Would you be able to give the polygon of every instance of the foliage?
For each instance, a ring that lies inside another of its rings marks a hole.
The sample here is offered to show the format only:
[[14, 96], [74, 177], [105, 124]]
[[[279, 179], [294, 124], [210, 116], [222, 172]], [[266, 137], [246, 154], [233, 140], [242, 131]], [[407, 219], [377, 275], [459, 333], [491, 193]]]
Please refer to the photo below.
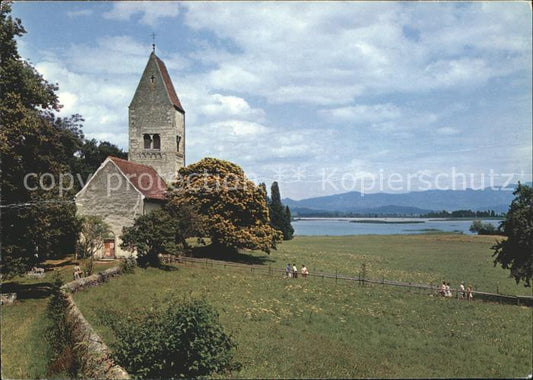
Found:
[[122, 274], [130, 274], [134, 273], [135, 267], [137, 266], [137, 262], [134, 256], [132, 255], [131, 255], [121, 259], [120, 266], [120, 270]]
[[205, 158], [200, 161], [181, 169], [173, 190], [169, 195], [168, 206], [170, 210], [178, 210], [186, 205], [193, 205], [201, 219], [198, 234], [204, 237], [210, 237], [213, 245], [232, 250], [243, 249], [261, 250], [268, 253], [274, 248], [281, 237], [280, 233], [270, 226], [268, 209], [265, 198], [266, 194], [246, 177], [242, 169], [238, 166], [230, 162], [211, 158]]
[[76, 208], [72, 198], [82, 183], [72, 174], [78, 172], [83, 175], [99, 166], [95, 161], [105, 154], [110, 153], [120, 156], [125, 154], [111, 144], [104, 142], [97, 147], [97, 156], [90, 153], [95, 144], [94, 140], [86, 141], [82, 131], [83, 118], [77, 114], [67, 117], [59, 117], [55, 114], [61, 109], [57, 95], [58, 86], [47, 82], [37, 70], [19, 55], [16, 38], [26, 33], [21, 20], [11, 16], [11, 2], [2, 1], [0, 5], [0, 62], [0, 116], [1, 196], [2, 216], [1, 220], [2, 240], [1, 252], [2, 260], [2, 273], [8, 278], [22, 273], [49, 258], [58, 258], [74, 252], [80, 226], [75, 216]]
[[[65, 182], [61, 174], [68, 169], [67, 162], [72, 158], [83, 135], [79, 127], [79, 117], [57, 118], [54, 114], [60, 107], [56, 93], [57, 87], [49, 83], [27, 62], [22, 59], [18, 53], [16, 39], [25, 33], [21, 20], [11, 18], [11, 4], [3, 1], [0, 6], [0, 54], [2, 64], [0, 68], [0, 150], [2, 169], [1, 186], [2, 222], [2, 273], [9, 277], [20, 274], [49, 257], [58, 257], [73, 252], [79, 226], [75, 218], [75, 206], [72, 201], [73, 192], [68, 189], [60, 193], [44, 190]], [[36, 173], [27, 183], [24, 187], [24, 180], [29, 173]], [[49, 177], [42, 177], [40, 187], [37, 176], [49, 172]]]
[[509, 269], [511, 276], [515, 278], [516, 282], [524, 281], [524, 286], [528, 287], [532, 286], [530, 282], [533, 274], [533, 188], [519, 183], [513, 194], [515, 197], [511, 204], [503, 222], [501, 224], [500, 228], [506, 239], [498, 241], [492, 248], [494, 251], [494, 265], [500, 264], [505, 269]]
[[94, 270], [94, 258], [95, 257], [91, 256], [89, 258], [85, 260], [84, 265], [82, 271], [83, 269], [84, 276], [90, 276], [93, 274]]
[[108, 237], [112, 233], [109, 225], [99, 216], [85, 216], [80, 218], [81, 220], [81, 236], [78, 242], [76, 253], [79, 257], [83, 258], [92, 257], [104, 247], [104, 239]]
[[474, 220], [469, 229], [470, 231], [471, 232], [476, 233], [479, 235], [497, 235], [501, 233], [492, 223], [484, 223], [478, 220]]
[[230, 336], [226, 334], [219, 321], [218, 313], [203, 300], [191, 300], [179, 303], [169, 302], [164, 308], [144, 312], [140, 317], [117, 318], [113, 327], [117, 336], [116, 342], [113, 348], [118, 362], [132, 375], [143, 378], [195, 378], [221, 372], [231, 368], [235, 345]]
[[76, 156], [71, 164], [71, 169], [73, 173], [79, 174], [79, 178], [76, 178], [75, 184], [76, 186], [76, 190], [80, 190], [83, 184], [85, 184], [91, 176], [108, 156], [112, 156], [127, 160], [127, 153], [110, 142], [104, 141], [97, 142], [94, 138], [90, 140], [84, 140]]
[[50, 366], [51, 373], [67, 372], [71, 375], [75, 377], [77, 365], [73, 351], [72, 342], [72, 338], [70, 330], [66, 320], [66, 310], [68, 303], [64, 295], [61, 291], [62, 281], [57, 274], [52, 287], [52, 292], [47, 307], [46, 315], [50, 323], [45, 336], [52, 349], [53, 354]]
[[137, 261], [140, 266], [145, 267], [150, 265], [155, 266], [159, 265], [158, 254], [171, 254], [175, 255], [187, 248], [187, 244], [185, 239], [192, 236], [198, 228], [198, 218], [191, 206], [185, 205], [178, 209], [173, 209], [165, 208], [153, 211], [136, 219], [133, 226], [123, 228], [122, 240], [121, 247], [132, 252], [137, 252]]
[[463, 210], [457, 210], [450, 212], [445, 210], [440, 211], [436, 211], [430, 212], [421, 216], [421, 217], [432, 218], [470, 218], [475, 217], [479, 218], [488, 217], [495, 217], [500, 216], [495, 213], [494, 210], [481, 211]]
[[282, 206], [280, 194], [279, 187], [277, 182], [273, 182], [271, 186], [271, 199], [269, 203], [270, 217], [272, 227], [282, 232], [284, 240], [289, 240], [293, 238], [294, 230], [291, 224], [291, 216], [290, 211], [288, 206]]

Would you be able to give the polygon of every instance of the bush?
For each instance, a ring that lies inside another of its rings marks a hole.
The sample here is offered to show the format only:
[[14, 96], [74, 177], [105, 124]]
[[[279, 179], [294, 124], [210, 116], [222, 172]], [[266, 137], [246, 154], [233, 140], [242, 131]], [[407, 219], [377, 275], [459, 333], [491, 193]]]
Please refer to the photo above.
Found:
[[137, 264], [136, 260], [134, 256], [131, 255], [129, 256], [121, 259], [120, 268], [121, 273], [125, 274], [129, 274], [134, 273], [134, 270], [137, 265]]
[[132, 375], [143, 378], [176, 378], [180, 377], [193, 378], [204, 376], [236, 368], [232, 363], [233, 353], [235, 346], [230, 336], [225, 333], [219, 322], [218, 313], [208, 304], [202, 300], [191, 300], [177, 303], [171, 301], [165, 307], [145, 312], [141, 315], [136, 317], [115, 318], [112, 326], [117, 339], [113, 347], [117, 362], [125, 368]]
[[66, 320], [66, 308], [68, 304], [65, 296], [60, 289], [63, 284], [58, 274], [56, 274], [52, 288], [52, 293], [48, 303], [46, 313], [49, 323], [45, 337], [52, 349], [52, 356], [49, 368], [49, 374], [67, 373], [72, 377], [76, 377], [78, 365], [73, 349], [72, 338], [70, 330]]
[[493, 224], [489, 223], [483, 223], [479, 220], [475, 220], [469, 228], [470, 232], [476, 233], [479, 235], [497, 235], [501, 233], [498, 228], [496, 228]]

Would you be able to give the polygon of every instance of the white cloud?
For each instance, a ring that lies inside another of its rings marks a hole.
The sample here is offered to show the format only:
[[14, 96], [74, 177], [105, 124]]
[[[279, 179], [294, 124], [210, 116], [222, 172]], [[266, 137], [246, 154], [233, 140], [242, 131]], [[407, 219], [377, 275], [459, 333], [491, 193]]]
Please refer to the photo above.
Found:
[[209, 96], [205, 96], [202, 103], [198, 111], [207, 117], [213, 117], [236, 116], [242, 119], [251, 120], [249, 119], [260, 120], [264, 118], [264, 111], [260, 109], [252, 109], [245, 99], [234, 96], [226, 96], [219, 94], [214, 94]]
[[87, 9], [79, 9], [81, 10], [71, 11], [67, 11], [67, 15], [69, 18], [73, 18], [83, 16], [89, 16], [93, 14], [93, 10]]
[[[532, 60], [528, 54], [531, 43], [531, 36], [524, 34], [524, 25], [515, 26], [513, 22], [518, 14], [518, 7], [506, 4], [505, 18], [497, 18], [498, 8], [479, 4], [470, 4], [460, 9], [454, 4], [423, 4], [415, 6], [398, 3], [263, 3], [251, 5], [246, 3], [191, 3], [184, 4], [187, 9], [184, 20], [192, 29], [211, 31], [223, 41], [231, 41], [240, 53], [226, 54], [209, 50], [207, 60], [219, 66], [208, 74], [209, 85], [221, 90], [246, 92], [264, 96], [272, 103], [303, 102], [322, 105], [347, 104], [361, 96], [391, 94], [399, 92], [414, 93], [435, 90], [469, 88], [487, 83], [491, 79], [529, 68]], [[402, 27], [408, 24], [419, 32], [419, 40], [406, 36]], [[439, 22], [434, 22], [434, 14], [439, 13]], [[203, 46], [196, 56], [201, 56]]]
[[124, 21], [126, 20], [130, 20], [132, 16], [139, 14], [142, 15], [140, 22], [153, 27], [156, 26], [160, 18], [170, 17], [170, 18], [178, 16], [179, 12], [179, 6], [177, 2], [158, 2], [156, 3], [148, 1], [137, 1], [129, 2], [123, 1], [125, 2], [117, 2], [113, 3], [113, 8], [109, 11], [104, 13], [103, 17], [107, 19]]
[[179, 3], [162, 1], [158, 1], [157, 5], [150, 1], [121, 1], [119, 2], [113, 3], [113, 8], [109, 11], [103, 14], [104, 18], [112, 20], [130, 20], [133, 15], [141, 14], [142, 16], [140, 20], [141, 23], [151, 26], [156, 26], [160, 18], [169, 17], [176, 17], [179, 13]]
[[388, 103], [386, 104], [362, 105], [351, 106], [329, 109], [323, 109], [319, 111], [323, 116], [338, 121], [356, 123], [380, 122], [399, 119], [402, 115], [402, 111], [398, 106]]
[[436, 130], [437, 134], [445, 136], [449, 136], [456, 135], [460, 133], [456, 128], [448, 127], [441, 127]]

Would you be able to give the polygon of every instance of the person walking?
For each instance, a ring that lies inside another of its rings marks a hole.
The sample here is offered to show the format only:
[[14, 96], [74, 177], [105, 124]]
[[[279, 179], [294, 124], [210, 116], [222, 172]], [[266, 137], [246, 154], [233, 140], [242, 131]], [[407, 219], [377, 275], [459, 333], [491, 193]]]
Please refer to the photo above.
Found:
[[464, 282], [461, 282], [461, 284], [459, 286], [458, 292], [460, 299], [465, 299], [465, 291]]
[[293, 264], [292, 270], [293, 274], [293, 278], [298, 278], [298, 272], [297, 268], [295, 264]]
[[309, 273], [307, 267], [306, 268], [305, 264], [302, 264], [301, 272], [302, 276], [302, 277], [306, 278], [307, 277]]
[[287, 279], [288, 278], [292, 277], [291, 276], [291, 268], [290, 263], [288, 263], [285, 269]]
[[473, 289], [472, 285], [469, 284], [467, 287], [466, 293], [467, 291], [467, 297], [468, 301], [472, 301], [473, 299]]
[[448, 282], [446, 282], [445, 291], [445, 296], [448, 297], [453, 297], [452, 291], [451, 290], [450, 283]]

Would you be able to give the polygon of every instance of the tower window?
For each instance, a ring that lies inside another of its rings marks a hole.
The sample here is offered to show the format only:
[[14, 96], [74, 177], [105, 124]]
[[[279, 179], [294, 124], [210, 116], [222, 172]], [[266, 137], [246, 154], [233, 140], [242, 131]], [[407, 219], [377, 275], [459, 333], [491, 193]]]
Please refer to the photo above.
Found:
[[153, 137], [153, 149], [158, 150], [162, 149], [161, 148], [160, 134], [159, 136], [159, 134], [154, 134]]
[[152, 139], [150, 135], [148, 134], [144, 134], [143, 138], [144, 142], [144, 149], [151, 149], [152, 147]]
[[180, 146], [181, 136], [177, 135], [176, 137], [177, 151], [178, 153], [180, 150]]

